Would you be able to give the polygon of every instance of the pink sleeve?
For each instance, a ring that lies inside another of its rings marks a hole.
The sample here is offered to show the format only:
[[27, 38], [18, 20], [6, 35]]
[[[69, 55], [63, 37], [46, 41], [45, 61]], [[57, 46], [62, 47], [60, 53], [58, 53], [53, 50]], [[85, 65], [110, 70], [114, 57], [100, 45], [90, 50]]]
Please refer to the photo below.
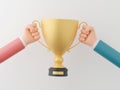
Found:
[[1, 48], [0, 49], [0, 63], [6, 60], [7, 59], [20, 51], [25, 48], [25, 47], [19, 38], [16, 39], [9, 43], [5, 46]]

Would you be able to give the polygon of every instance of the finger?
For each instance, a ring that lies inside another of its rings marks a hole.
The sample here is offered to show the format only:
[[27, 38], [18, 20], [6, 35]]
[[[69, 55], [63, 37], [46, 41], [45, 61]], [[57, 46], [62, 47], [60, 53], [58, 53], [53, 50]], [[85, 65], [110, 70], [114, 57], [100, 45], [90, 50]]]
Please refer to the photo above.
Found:
[[86, 40], [87, 36], [84, 34], [80, 34], [80, 39], [82, 39]]
[[36, 36], [34, 36], [34, 38], [35, 40], [39, 40], [40, 36], [38, 35]]
[[80, 37], [87, 38], [87, 35], [85, 34], [80, 34]]
[[85, 24], [83, 24], [82, 29], [86, 29], [87, 27], [87, 25]]
[[35, 29], [36, 33], [38, 30], [38, 28], [36, 26]]
[[33, 35], [31, 36], [35, 36], [39, 35], [39, 32], [36, 32], [31, 34]]
[[32, 32], [30, 33], [38, 32], [38, 28], [36, 27], [31, 26], [30, 31]]
[[36, 23], [32, 23], [32, 25], [34, 28], [38, 26], [37, 25]]
[[89, 33], [89, 31], [85, 29], [83, 29], [82, 28], [81, 33], [88, 35]]
[[88, 35], [91, 31], [93, 28], [90, 26], [86, 26], [86, 29], [82, 29], [81, 32]]
[[37, 27], [33, 28], [33, 29], [31, 33], [33, 33], [38, 32], [38, 28]]
[[79, 38], [79, 41], [84, 42], [85, 40], [85, 38], [81, 38], [83, 37]]
[[34, 32], [34, 27], [33, 29], [32, 25], [28, 25], [26, 28], [26, 30], [29, 30], [30, 32]]

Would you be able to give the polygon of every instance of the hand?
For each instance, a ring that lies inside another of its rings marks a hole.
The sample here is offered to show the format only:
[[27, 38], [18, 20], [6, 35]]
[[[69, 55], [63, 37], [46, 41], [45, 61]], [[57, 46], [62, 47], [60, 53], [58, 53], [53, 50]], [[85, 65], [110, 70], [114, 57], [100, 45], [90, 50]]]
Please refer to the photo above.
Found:
[[22, 37], [25, 42], [27, 45], [36, 41], [39, 40], [40, 37], [37, 26], [34, 22], [33, 24], [28, 25], [24, 31], [23, 36]]
[[81, 32], [79, 36], [79, 41], [87, 45], [92, 47], [96, 41], [97, 40], [95, 32], [93, 27], [87, 25], [83, 25]]

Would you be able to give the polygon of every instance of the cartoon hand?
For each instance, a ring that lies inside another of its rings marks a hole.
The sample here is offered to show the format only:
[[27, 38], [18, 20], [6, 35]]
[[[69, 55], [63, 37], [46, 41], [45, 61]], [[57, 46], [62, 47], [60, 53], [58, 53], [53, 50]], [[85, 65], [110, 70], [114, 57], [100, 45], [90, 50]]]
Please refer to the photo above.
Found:
[[87, 25], [83, 25], [81, 32], [79, 36], [79, 41], [87, 45], [92, 47], [96, 41], [97, 40], [95, 32], [93, 27]]
[[34, 23], [29, 25], [28, 25], [24, 31], [23, 36], [22, 37], [25, 42], [27, 45], [36, 41], [39, 40], [40, 36], [39, 32], [38, 31], [37, 25]]

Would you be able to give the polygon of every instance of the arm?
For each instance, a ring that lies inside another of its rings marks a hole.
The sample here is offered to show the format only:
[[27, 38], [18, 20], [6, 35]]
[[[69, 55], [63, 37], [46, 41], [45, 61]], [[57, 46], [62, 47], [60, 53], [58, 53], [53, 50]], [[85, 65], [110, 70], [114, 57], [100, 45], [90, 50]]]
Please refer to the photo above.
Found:
[[81, 31], [81, 33], [79, 39], [81, 42], [91, 47], [93, 47], [95, 52], [96, 52], [105, 58], [112, 63], [119, 67], [120, 67], [120, 53], [114, 49], [104, 42], [102, 40], [98, 41], [97, 42], [97, 38], [93, 27], [85, 25], [84, 25]]
[[0, 48], [0, 63], [6, 60], [12, 56], [16, 54], [20, 51], [24, 49], [25, 47], [26, 46], [31, 43], [35, 42], [36, 41], [40, 38], [37, 26], [35, 25], [37, 24], [30, 24], [32, 25], [28, 25], [24, 31], [24, 32], [21, 38], [18, 38], [14, 40], [6, 45], [4, 47]]
[[107, 44], [101, 40], [100, 40], [94, 49], [95, 53], [96, 52], [108, 60], [112, 63], [119, 67], [120, 69], [120, 53], [111, 47]]
[[23, 49], [24, 49], [25, 46], [23, 44], [19, 38], [16, 39], [6, 45], [0, 49], [0, 63], [4, 61], [10, 57], [17, 53]]

